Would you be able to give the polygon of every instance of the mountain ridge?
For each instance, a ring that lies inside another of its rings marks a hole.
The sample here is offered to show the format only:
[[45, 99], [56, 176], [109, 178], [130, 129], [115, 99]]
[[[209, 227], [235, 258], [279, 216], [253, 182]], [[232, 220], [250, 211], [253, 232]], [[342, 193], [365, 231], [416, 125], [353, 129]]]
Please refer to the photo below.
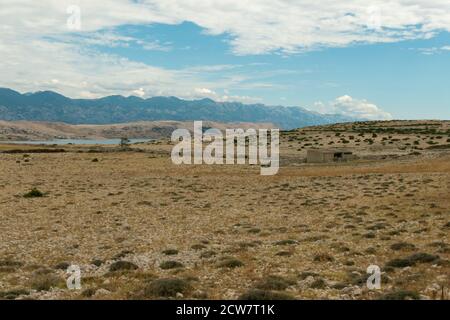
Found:
[[7, 121], [38, 121], [61, 122], [72, 124], [104, 124], [123, 123], [141, 121], [189, 121], [198, 120], [224, 122], [241, 122], [272, 123], [283, 129], [291, 129], [314, 125], [330, 124], [340, 122], [348, 122], [360, 120], [337, 114], [322, 114], [299, 107], [273, 106], [261, 104], [244, 104], [240, 102], [218, 102], [207, 98], [196, 100], [186, 100], [171, 96], [171, 97], [158, 96], [147, 98], [131, 96], [112, 95], [94, 99], [88, 99], [70, 98], [53, 91], [41, 91], [23, 94], [8, 88], [0, 88], [0, 119]]

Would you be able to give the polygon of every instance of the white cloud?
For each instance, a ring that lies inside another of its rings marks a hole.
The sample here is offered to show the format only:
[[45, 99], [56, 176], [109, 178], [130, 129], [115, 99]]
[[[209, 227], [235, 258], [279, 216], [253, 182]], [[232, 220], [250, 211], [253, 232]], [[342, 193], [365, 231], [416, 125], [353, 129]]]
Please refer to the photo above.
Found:
[[[42, 89], [53, 89], [74, 97], [87, 96], [95, 97], [110, 94], [131, 94], [140, 87], [146, 96], [154, 95], [174, 95], [185, 97], [200, 95], [195, 88], [206, 88], [218, 92], [228, 89], [232, 90], [244, 84], [250, 89], [249, 77], [241, 74], [215, 79], [213, 84], [204, 73], [232, 70], [227, 65], [209, 66], [209, 70], [175, 70], [157, 67], [88, 49], [92, 45], [128, 47], [132, 42], [149, 50], [170, 50], [171, 44], [143, 40], [119, 34], [117, 27], [125, 25], [178, 24], [187, 21], [193, 22], [212, 35], [227, 34], [232, 53], [240, 55], [269, 53], [273, 52], [285, 55], [296, 52], [325, 47], [340, 47], [360, 42], [371, 43], [430, 37], [442, 30], [450, 31], [450, 0], [372, 0], [367, 3], [359, 0], [288, 1], [284, 0], [142, 0], [138, 1], [124, 0], [39, 0], [1, 0], [0, 21], [0, 86], [6, 86], [23, 91], [32, 91]], [[75, 32], [67, 27], [67, 6], [77, 4], [81, 10], [81, 29]], [[222, 100], [239, 99], [246, 101], [257, 99], [251, 97], [215, 94]], [[261, 87], [273, 85], [251, 78], [252, 85]], [[204, 96], [212, 95], [205, 91]]]
[[224, 94], [221, 95], [216, 92], [213, 90], [206, 88], [195, 88], [193, 96], [192, 94], [192, 98], [201, 98], [205, 97], [221, 102], [233, 102], [237, 101], [245, 103], [254, 103], [259, 102], [262, 100], [260, 98], [247, 96], [231, 95], [230, 95], [228, 90], [224, 90]]
[[375, 104], [371, 103], [364, 99], [355, 99], [348, 95], [344, 95], [335, 99], [334, 101], [327, 103], [320, 102], [316, 102], [313, 109], [318, 112], [323, 113], [339, 114], [360, 119], [375, 120], [391, 120], [392, 116], [390, 113], [386, 112], [381, 109]]
[[196, 88], [195, 91], [195, 93], [197, 93], [201, 95], [212, 96], [214, 96], [218, 94], [212, 90], [205, 88]]
[[172, 50], [172, 48], [170, 45], [170, 43], [161, 44], [159, 41], [155, 41], [147, 42], [138, 41], [138, 45], [139, 43], [145, 50], [152, 51], [162, 51], [167, 52]]
[[439, 54], [441, 53], [450, 51], [450, 46], [446, 45], [448, 46], [435, 47], [423, 48], [416, 49], [420, 52], [425, 55], [432, 55]]
[[231, 35], [230, 43], [235, 54], [257, 54], [280, 50], [287, 54], [322, 47], [338, 47], [360, 42], [374, 43], [379, 42], [391, 42], [408, 39], [427, 38], [442, 30], [450, 31], [450, 2], [446, 0], [393, 0], [388, 2], [381, 0], [364, 1], [356, 0], [329, 0], [315, 1], [307, 0], [287, 1], [261, 0], [257, 1], [251, 0], [219, 1], [175, 0], [153, 1], [144, 1], [170, 20], [181, 21], [191, 21], [204, 28], [209, 33], [214, 35], [227, 33]]
[[140, 89], [134, 90], [131, 92], [136, 96], [140, 97], [144, 97], [145, 95], [145, 90], [142, 88], [138, 88]]
[[7, 31], [12, 29], [20, 33], [49, 34], [68, 33], [66, 8], [75, 3], [81, 8], [81, 32], [92, 32], [129, 24], [133, 25], [158, 23], [178, 24], [184, 21], [190, 21], [204, 28], [207, 33], [215, 35], [227, 33], [231, 35], [230, 42], [236, 54], [255, 54], [279, 50], [287, 53], [305, 50], [317, 47], [342, 46], [357, 42], [389, 42], [408, 39], [429, 37], [441, 30], [450, 31], [450, 2], [446, 0], [393, 0], [388, 2], [383, 0], [362, 1], [358, 0], [323, 0], [319, 2], [308, 0], [287, 1], [277, 0], [228, 0], [224, 1], [208, 0], [145, 0], [138, 1], [124, 0], [107, 1], [67, 0], [17, 1], [13, 0], [2, 0], [2, 11], [0, 15], [3, 27]]

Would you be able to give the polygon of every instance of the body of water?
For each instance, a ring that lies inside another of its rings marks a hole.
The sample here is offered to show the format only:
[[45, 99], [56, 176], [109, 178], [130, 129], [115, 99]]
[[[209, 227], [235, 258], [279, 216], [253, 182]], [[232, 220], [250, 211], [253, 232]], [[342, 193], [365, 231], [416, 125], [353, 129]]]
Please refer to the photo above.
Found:
[[[77, 145], [119, 145], [121, 140], [122, 139], [102, 139], [98, 140], [80, 139], [53, 139], [55, 140], [31, 141], [0, 141], [0, 144], [14, 144], [37, 145], [66, 145], [70, 144]], [[129, 139], [130, 144], [137, 143], [148, 142], [153, 140], [151, 139]]]

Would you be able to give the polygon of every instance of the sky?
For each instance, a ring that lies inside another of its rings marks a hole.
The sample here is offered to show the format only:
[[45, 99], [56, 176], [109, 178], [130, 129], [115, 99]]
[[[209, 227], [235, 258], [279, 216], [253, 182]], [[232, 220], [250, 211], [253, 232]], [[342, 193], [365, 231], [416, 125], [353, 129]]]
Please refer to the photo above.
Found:
[[234, 101], [272, 105], [299, 106], [321, 113], [336, 113], [367, 119], [450, 119], [450, 0], [393, 0], [389, 1], [329, 0], [318, 1], [292, 0], [118, 0], [97, 1], [77, 0], [0, 0], [0, 87], [7, 87], [22, 92], [53, 90], [73, 98], [94, 98], [118, 94], [145, 98], [155, 96], [175, 96], [186, 99], [210, 98], [217, 101]]

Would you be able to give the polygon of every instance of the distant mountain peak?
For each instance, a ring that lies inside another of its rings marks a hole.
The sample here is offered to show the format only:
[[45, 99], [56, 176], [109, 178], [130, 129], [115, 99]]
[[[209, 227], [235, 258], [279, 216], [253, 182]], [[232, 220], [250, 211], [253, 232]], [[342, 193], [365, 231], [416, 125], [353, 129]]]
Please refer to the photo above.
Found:
[[300, 107], [267, 106], [262, 104], [244, 104], [240, 102], [217, 102], [209, 98], [205, 98], [198, 100], [185, 100], [175, 97], [154, 97], [145, 99], [135, 96], [126, 97], [119, 95], [113, 95], [97, 99], [71, 99], [53, 91], [41, 91], [23, 94], [8, 88], [0, 88], [0, 120], [19, 120], [64, 122], [71, 124], [106, 124], [145, 121], [155, 121], [168, 120], [183, 121], [206, 120], [221, 122], [243, 122], [272, 123], [283, 129], [292, 129], [300, 127], [354, 121], [355, 119], [339, 115], [326, 115], [312, 112]]

